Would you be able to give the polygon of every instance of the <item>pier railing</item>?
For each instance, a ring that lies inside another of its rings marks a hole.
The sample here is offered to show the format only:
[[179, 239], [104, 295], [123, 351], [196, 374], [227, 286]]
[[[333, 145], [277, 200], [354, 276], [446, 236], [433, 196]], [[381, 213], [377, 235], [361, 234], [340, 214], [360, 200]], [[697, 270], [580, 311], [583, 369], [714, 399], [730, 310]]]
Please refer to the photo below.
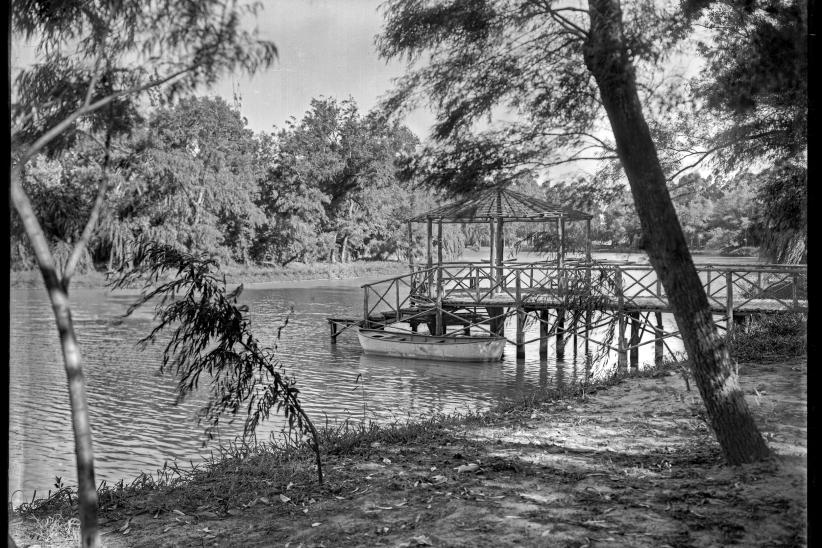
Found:
[[[619, 353], [621, 364], [629, 354], [634, 365], [638, 347], [655, 342], [657, 360], [661, 360], [667, 339], [680, 336], [678, 331], [663, 329], [661, 314], [672, 312], [666, 293], [653, 268], [647, 264], [611, 261], [594, 262], [574, 261], [561, 265], [551, 261], [525, 263], [509, 262], [502, 265], [461, 262], [414, 268], [410, 273], [363, 286], [363, 319], [357, 324], [368, 327], [417, 330], [419, 324], [426, 324], [430, 332], [445, 333], [448, 326], [461, 326], [467, 335], [471, 330], [504, 335], [506, 319], [516, 318], [516, 339], [507, 339], [517, 346], [517, 356], [524, 355], [524, 344], [540, 340], [540, 355], [545, 352], [547, 336], [556, 334], [558, 354], [565, 337], [572, 335]], [[747, 315], [807, 311], [808, 274], [806, 265], [738, 264], [699, 264], [696, 268], [719, 328], [731, 332], [736, 321]], [[616, 341], [594, 339], [594, 330], [607, 325], [617, 326]], [[525, 325], [534, 314], [539, 325], [539, 338], [525, 340]], [[571, 326], [565, 324], [566, 313], [586, 315], [581, 328], [574, 319]], [[642, 340], [649, 333], [652, 340]]]

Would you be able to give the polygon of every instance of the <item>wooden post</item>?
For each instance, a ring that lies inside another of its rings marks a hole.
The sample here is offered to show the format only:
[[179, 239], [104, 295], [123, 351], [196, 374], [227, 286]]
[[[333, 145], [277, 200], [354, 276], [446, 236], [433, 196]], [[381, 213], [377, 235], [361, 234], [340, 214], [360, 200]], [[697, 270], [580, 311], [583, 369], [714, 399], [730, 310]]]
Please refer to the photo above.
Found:
[[625, 335], [626, 321], [625, 322], [622, 271], [620, 267], [616, 267], [616, 290], [618, 303], [617, 307], [618, 325], [618, 370], [623, 371], [627, 369], [627, 355]]
[[332, 320], [329, 319], [330, 330], [331, 340], [331, 344], [336, 344], [337, 340], [338, 332], [338, 327], [336, 322]]
[[489, 221], [489, 234], [490, 246], [489, 269], [489, 277], [492, 288], [493, 286], [493, 281], [495, 270], [495, 260], [496, 256], [495, 249], [496, 244], [495, 227], [495, 222], [493, 219]]
[[727, 320], [726, 324], [727, 328], [727, 335], [729, 339], [733, 334], [734, 327], [733, 314], [733, 272], [729, 270], [726, 273], [726, 308]]
[[636, 346], [641, 340], [641, 338], [639, 312], [630, 312], [631, 321], [630, 342], [630, 367], [633, 369], [638, 369], [639, 361], [639, 350]]
[[398, 280], [394, 280], [396, 300], [396, 314], [395, 321], [398, 322], [401, 320], [401, 313], [400, 290], [400, 285]]
[[364, 287], [363, 310], [363, 327], [367, 329], [370, 327], [369, 320], [369, 295], [368, 295], [370, 288], [369, 286]]
[[795, 271], [792, 276], [792, 303], [794, 309], [798, 308], [798, 275]]
[[539, 353], [540, 360], [547, 358], [548, 344], [548, 333], [549, 329], [548, 324], [550, 320], [550, 315], [548, 309], [544, 309], [539, 312], [539, 317], [540, 321], [539, 324], [540, 330]]
[[707, 267], [706, 272], [706, 294], [709, 302], [709, 306], [712, 306], [711, 283], [711, 271], [710, 267]]
[[564, 359], [565, 343], [564, 339], [565, 333], [565, 308], [558, 308], [557, 311], [556, 345], [556, 355], [557, 359]]
[[591, 263], [591, 251], [592, 247], [591, 238], [591, 220], [587, 218], [586, 223], [586, 232], [585, 236], [586, 240], [585, 247], [586, 259], [586, 263], [589, 264]]
[[413, 237], [412, 222], [408, 221], [407, 225], [408, 239], [408, 261], [410, 270], [413, 274], [414, 268], [413, 245]]
[[585, 333], [584, 350], [587, 357], [590, 351], [590, 341], [589, 343], [591, 327], [592, 311], [590, 308], [585, 311]]
[[520, 269], [516, 269], [515, 274], [515, 288], [517, 315], [516, 346], [516, 359], [525, 359], [524, 333], [525, 317], [525, 313], [523, 308], [521, 298], [521, 273]]
[[433, 233], [432, 220], [429, 216], [426, 220], [427, 236], [427, 267], [428, 271], [426, 275], [427, 296], [431, 299], [432, 291], [433, 276], [430, 270], [433, 266], [433, 252], [432, 247]]
[[497, 292], [501, 291], [501, 286], [504, 282], [504, 269], [503, 265], [504, 259], [504, 237], [503, 220], [501, 216], [497, 219], [496, 242], [496, 246], [497, 282], [499, 285], [497, 288]]
[[443, 335], [446, 330], [443, 324], [442, 309], [443, 283], [442, 246], [442, 219], [439, 219], [438, 224], [438, 244], [437, 248], [438, 254], [437, 278], [436, 299], [436, 335]]
[[432, 268], [433, 264], [433, 256], [432, 245], [433, 233], [432, 220], [429, 216], [427, 219], [427, 268]]
[[558, 267], [561, 268], [564, 266], [565, 248], [565, 222], [563, 218], [559, 218], [557, 222], [558, 226], [559, 246], [558, 253]]
[[662, 319], [662, 312], [655, 312], [656, 319], [655, 336], [655, 366], [661, 366], [664, 358], [664, 339], [662, 338], [664, 335]]

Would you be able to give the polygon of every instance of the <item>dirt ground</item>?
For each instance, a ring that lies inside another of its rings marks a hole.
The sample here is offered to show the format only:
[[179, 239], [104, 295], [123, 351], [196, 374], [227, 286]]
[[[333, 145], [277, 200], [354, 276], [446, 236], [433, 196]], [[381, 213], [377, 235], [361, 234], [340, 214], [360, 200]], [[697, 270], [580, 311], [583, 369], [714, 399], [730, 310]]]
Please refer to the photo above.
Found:
[[[216, 493], [210, 502], [187, 508], [182, 497], [170, 505], [168, 496], [129, 502], [129, 513], [110, 508], [101, 516], [104, 544], [111, 547], [278, 546], [284, 547], [413, 546], [457, 547], [510, 546], [606, 547], [805, 546], [806, 540], [807, 396], [805, 359], [772, 364], [740, 365], [740, 379], [757, 422], [777, 456], [772, 463], [739, 467], [724, 466], [716, 443], [703, 419], [702, 405], [692, 381], [690, 392], [682, 375], [671, 372], [655, 378], [631, 378], [577, 400], [568, 400], [503, 414], [493, 421], [442, 434], [439, 444], [374, 444], [357, 455], [327, 457], [325, 486], [277, 486], [261, 477], [258, 491], [248, 491], [246, 503], [230, 506]], [[20, 546], [28, 546], [22, 523], [11, 529]]]

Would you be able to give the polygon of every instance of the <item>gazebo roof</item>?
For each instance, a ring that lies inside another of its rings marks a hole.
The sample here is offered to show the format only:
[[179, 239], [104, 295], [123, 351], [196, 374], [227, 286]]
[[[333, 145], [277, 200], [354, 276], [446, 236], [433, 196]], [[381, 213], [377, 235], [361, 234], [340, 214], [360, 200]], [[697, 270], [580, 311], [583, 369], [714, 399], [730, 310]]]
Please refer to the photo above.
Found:
[[488, 221], [502, 218], [508, 221], [537, 221], [562, 219], [574, 221], [592, 219], [592, 215], [568, 207], [562, 206], [501, 187], [494, 187], [454, 203], [445, 205], [409, 219], [412, 222], [423, 222], [429, 219], [447, 222], [462, 222], [467, 223]]

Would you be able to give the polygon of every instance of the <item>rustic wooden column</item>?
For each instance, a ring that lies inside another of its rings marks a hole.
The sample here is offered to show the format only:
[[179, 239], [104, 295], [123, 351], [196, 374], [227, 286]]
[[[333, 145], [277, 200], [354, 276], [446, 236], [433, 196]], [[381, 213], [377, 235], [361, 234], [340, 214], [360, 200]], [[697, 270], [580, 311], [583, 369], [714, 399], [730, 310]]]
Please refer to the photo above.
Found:
[[564, 265], [565, 251], [565, 222], [563, 218], [559, 218], [557, 222], [558, 228], [559, 244], [558, 255], [558, 265], [561, 269]]
[[[504, 259], [504, 236], [503, 221], [502, 217], [497, 218], [496, 239], [496, 257], [497, 273], [496, 277], [497, 283], [501, 286], [504, 282], [504, 269], [503, 265]], [[500, 291], [499, 286], [496, 291]]]
[[734, 306], [733, 305], [733, 271], [726, 271], [726, 292], [727, 334], [730, 347], [730, 340], [733, 335], [734, 328], [733, 313]]
[[626, 327], [626, 320], [624, 310], [624, 302], [623, 287], [622, 272], [620, 267], [616, 267], [616, 288], [617, 298], [618, 344], [618, 370], [623, 371], [627, 369], [627, 355], [625, 335]]
[[587, 218], [586, 223], [585, 236], [586, 240], [585, 247], [586, 263], [590, 264], [592, 259], [591, 254], [592, 250], [591, 235], [591, 220]]
[[427, 268], [432, 268], [433, 264], [432, 239], [433, 239], [432, 220], [429, 216], [427, 219]]
[[495, 249], [496, 244], [495, 229], [495, 222], [493, 219], [489, 221], [489, 240], [490, 246], [489, 267], [488, 272], [489, 284], [489, 288], [494, 288], [494, 280], [496, 271], [495, 268], [495, 256], [496, 258]]
[[515, 272], [515, 290], [517, 315], [516, 338], [516, 359], [525, 359], [524, 333], [525, 319], [525, 312], [522, 306], [521, 295], [521, 272], [518, 268]]
[[438, 221], [437, 242], [437, 260], [438, 262], [436, 284], [437, 283], [436, 293], [437, 297], [436, 304], [436, 335], [443, 335], [445, 332], [445, 328], [443, 324], [442, 309], [443, 284], [442, 247], [442, 220], [441, 217]]
[[412, 222], [408, 221], [407, 225], [408, 243], [408, 261], [411, 273], [414, 269], [413, 246], [413, 237]]
[[547, 308], [539, 312], [539, 320], [540, 318], [539, 326], [540, 330], [539, 353], [540, 360], [547, 358], [549, 329], [548, 323], [550, 320], [550, 314]]
[[565, 312], [564, 308], [559, 308], [557, 309], [556, 338], [556, 355], [557, 359], [564, 359], [565, 349]]
[[633, 369], [638, 369], [639, 361], [639, 350], [637, 346], [641, 340], [641, 334], [640, 330], [641, 326], [640, 321], [640, 315], [638, 311], [629, 313], [631, 319], [630, 342], [630, 367]]
[[656, 321], [655, 334], [655, 365], [660, 366], [662, 365], [664, 354], [664, 339], [662, 338], [664, 335], [662, 319], [662, 312], [655, 312]]

